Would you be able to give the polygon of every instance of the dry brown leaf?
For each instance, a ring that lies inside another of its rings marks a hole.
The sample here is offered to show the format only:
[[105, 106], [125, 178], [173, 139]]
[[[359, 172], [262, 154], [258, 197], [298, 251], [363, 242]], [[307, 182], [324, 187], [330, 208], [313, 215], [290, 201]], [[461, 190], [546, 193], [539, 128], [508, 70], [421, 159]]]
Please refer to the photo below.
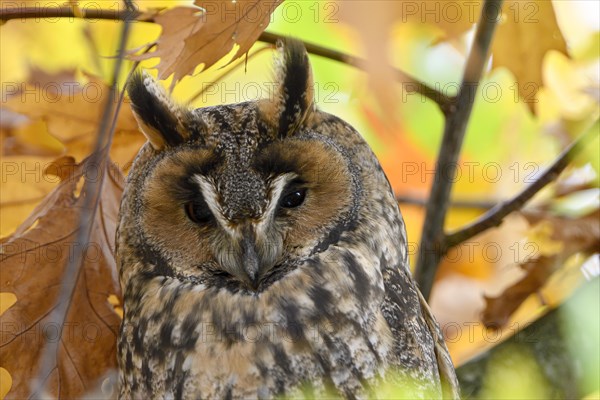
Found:
[[[64, 152], [64, 146], [57, 140], [47, 133], [47, 128], [45, 122], [40, 119], [35, 121], [31, 121], [19, 114], [14, 113], [25, 120], [16, 127], [4, 130], [4, 134], [1, 141], [2, 145], [2, 154], [5, 156], [25, 156], [56, 157]], [[1, 112], [10, 111], [5, 109]]]
[[551, 237], [554, 240], [563, 242], [565, 245], [564, 250], [568, 251], [573, 248], [581, 249], [585, 249], [600, 240], [600, 211], [597, 210], [581, 218], [572, 219], [561, 217], [551, 216], [544, 212], [538, 212], [531, 210], [522, 210], [521, 213], [526, 219], [530, 225], [534, 225], [542, 221], [549, 221], [554, 228]]
[[497, 297], [489, 297], [485, 296], [486, 306], [482, 314], [482, 322], [489, 328], [499, 328], [505, 325], [513, 313], [530, 295], [538, 292], [548, 280], [553, 273], [560, 269], [568, 258], [579, 252], [590, 254], [597, 251], [600, 247], [600, 211], [596, 211], [582, 218], [572, 219], [550, 216], [544, 212], [523, 211], [522, 213], [531, 226], [543, 221], [549, 222], [552, 227], [551, 240], [562, 243], [561, 250], [552, 254], [543, 254], [519, 264], [527, 272], [524, 277], [506, 289]]
[[130, 57], [136, 60], [142, 60], [154, 57], [160, 57], [160, 62], [157, 67], [159, 71], [159, 76], [170, 75], [165, 72], [167, 69], [176, 68], [175, 63], [185, 46], [185, 39], [192, 35], [196, 34], [203, 25], [203, 21], [199, 17], [201, 10], [196, 8], [188, 7], [176, 7], [163, 11], [154, 18], [154, 22], [158, 24], [162, 27], [162, 31], [157, 43], [156, 50], [152, 52]]
[[239, 0], [233, 1], [195, 0], [196, 8], [188, 7], [177, 7], [170, 9], [155, 17], [155, 22], [162, 26], [162, 32], [157, 42], [156, 51], [132, 57], [141, 60], [160, 56], [160, 62], [157, 66], [161, 80], [174, 74], [173, 85], [186, 75], [192, 74], [199, 65], [203, 64], [205, 69], [210, 67], [230, 52], [236, 43], [240, 47], [230, 61], [237, 59], [248, 51], [269, 23], [269, 18], [274, 9], [284, 0]]
[[29, 83], [34, 83], [43, 86], [61, 86], [66, 84], [65, 88], [72, 83], [76, 81], [76, 69], [68, 69], [60, 71], [56, 73], [50, 73], [36, 66], [32, 66], [30, 70], [30, 74], [28, 79]]
[[[77, 196], [78, 183], [82, 182], [87, 163], [73, 166], [73, 173], [49, 194], [12, 236], [3, 239], [0, 249], [2, 272], [0, 291], [13, 293], [17, 298], [16, 303], [1, 315], [2, 334], [0, 340], [0, 356], [3, 366], [13, 377], [12, 387], [8, 395], [12, 398], [26, 398], [30, 392], [30, 384], [37, 371], [45, 340], [60, 340], [55, 368], [48, 379], [51, 394], [60, 398], [76, 398], [93, 388], [109, 370], [116, 367], [116, 340], [120, 319], [109, 299], [110, 295], [121, 296], [114, 254], [114, 241], [119, 203], [123, 188], [123, 178], [118, 169], [112, 166], [105, 177], [99, 205], [89, 243], [85, 245], [84, 260], [60, 339], [58, 335], [60, 328], [47, 319], [62, 288], [61, 282], [64, 269], [74, 249], [82, 244], [75, 243], [83, 199]], [[75, 161], [62, 158], [61, 167]]]
[[492, 297], [484, 296], [486, 305], [481, 317], [484, 324], [487, 328], [494, 329], [498, 329], [506, 325], [510, 317], [530, 295], [540, 290], [548, 279], [562, 264], [569, 257], [565, 257], [563, 253], [552, 256], [541, 256], [520, 264], [522, 268], [527, 269], [527, 274], [517, 282], [506, 289], [497, 297]]

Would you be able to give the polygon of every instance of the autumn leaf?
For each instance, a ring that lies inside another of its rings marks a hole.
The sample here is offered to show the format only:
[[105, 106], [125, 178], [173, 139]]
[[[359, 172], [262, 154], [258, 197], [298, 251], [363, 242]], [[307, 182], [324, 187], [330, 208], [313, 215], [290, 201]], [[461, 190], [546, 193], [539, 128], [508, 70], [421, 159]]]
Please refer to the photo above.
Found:
[[598, 223], [600, 212], [597, 210], [582, 218], [574, 219], [552, 216], [544, 212], [522, 211], [523, 215], [531, 226], [542, 223], [550, 227], [549, 239], [553, 244], [546, 247], [555, 247], [550, 250], [540, 251], [540, 255], [524, 261], [520, 265], [526, 272], [524, 277], [504, 290], [498, 297], [489, 297], [485, 296], [486, 306], [482, 314], [482, 321], [489, 328], [499, 328], [505, 325], [513, 313], [530, 295], [539, 291], [553, 274], [560, 269], [567, 260], [576, 253], [592, 254], [600, 249], [600, 227]]
[[[81, 160], [90, 153], [102, 112], [109, 95], [109, 87], [97, 77], [89, 76], [87, 82], [83, 83], [75, 80], [63, 81], [59, 78], [60, 73], [55, 80], [42, 83], [34, 81], [15, 88], [9, 87], [12, 91], [2, 106], [28, 117], [32, 122], [40, 119], [44, 121], [47, 126], [48, 133], [60, 141], [65, 147], [65, 153]], [[115, 135], [115, 147], [124, 146], [130, 147], [133, 143], [133, 153], [145, 141], [137, 128], [137, 124], [129, 107], [122, 107], [116, 122]]]
[[[31, 75], [31, 81], [18, 85], [6, 84], [5, 100], [0, 109], [3, 116], [16, 115], [1, 126], [3, 192], [0, 201], [0, 234], [4, 236], [11, 233], [29, 214], [33, 209], [59, 182], [58, 178], [42, 173], [58, 156], [70, 156], [80, 161], [87, 157], [93, 147], [104, 106], [109, 92], [108, 86], [96, 77], [88, 77], [88, 82], [81, 82], [75, 79], [72, 71], [60, 72], [48, 76], [39, 71]], [[147, 139], [139, 132], [130, 107], [126, 104], [121, 107], [115, 127], [110, 156], [123, 172], [127, 171], [136, 153]]]
[[506, 67], [515, 75], [518, 92], [531, 111], [535, 113], [536, 94], [543, 85], [543, 79], [542, 69], [544, 58], [549, 50], [554, 50], [567, 54], [566, 43], [559, 28], [551, 1], [545, 0], [540, 0], [525, 2], [515, 0], [506, 2], [503, 9], [507, 19], [499, 24], [497, 30], [497, 36], [492, 45], [493, 67]]
[[[531, 111], [535, 112], [534, 106], [537, 102], [536, 95], [543, 82], [542, 68], [544, 59], [548, 51], [554, 50], [567, 55], [566, 43], [558, 25], [552, 2], [547, 0], [536, 0], [525, 2], [517, 0], [505, 1], [502, 10], [501, 19], [498, 23], [491, 49], [493, 68], [506, 67], [516, 78], [514, 89], [529, 107]], [[372, 48], [381, 50], [375, 56], [382, 54], [386, 57], [368, 57], [379, 68], [387, 63], [385, 44], [387, 40], [386, 33], [393, 23], [410, 23], [418, 25], [428, 24], [439, 29], [442, 39], [452, 43], [472, 28], [480, 20], [483, 1], [453, 0], [436, 0], [424, 2], [402, 1], [389, 2], [383, 1], [369, 2], [369, 7], [385, 10], [385, 18], [374, 18], [375, 23], [364, 22], [365, 11], [351, 2], [342, 6], [354, 11], [355, 18], [348, 18], [349, 22], [361, 32], [368, 52], [373, 53]], [[438, 44], [440, 40], [434, 40], [431, 44]], [[375, 32], [381, 32], [377, 37]], [[389, 80], [389, 74], [385, 78]]]
[[[498, 23], [491, 49], [493, 68], [504, 67], [510, 70], [516, 79], [515, 88], [530, 110], [535, 114], [536, 95], [543, 82], [542, 70], [544, 59], [548, 51], [554, 50], [567, 55], [566, 42], [558, 25], [552, 2], [548, 0], [539, 0], [527, 1], [511, 0], [503, 3], [501, 19]], [[453, 39], [465, 33], [479, 20], [483, 2], [443, 0], [417, 10], [409, 5], [404, 6], [405, 18], [417, 23], [419, 17], [422, 22], [430, 22], [442, 29], [447, 39]]]
[[195, 7], [177, 7], [167, 10], [154, 19], [162, 28], [162, 32], [157, 42], [156, 51], [131, 57], [138, 60], [160, 57], [160, 62], [157, 67], [161, 80], [174, 74], [173, 85], [186, 75], [191, 75], [199, 65], [203, 64], [203, 68], [207, 69], [229, 53], [236, 44], [240, 47], [230, 61], [237, 59], [248, 51], [269, 23], [269, 17], [274, 10], [283, 0], [257, 0], [213, 1], [195, 0]]
[[[12, 386], [8, 396], [12, 398], [26, 398], [30, 393], [30, 385], [37, 372], [45, 341], [60, 341], [56, 358], [56, 367], [48, 378], [48, 388], [53, 396], [61, 398], [80, 397], [98, 384], [98, 380], [116, 366], [116, 340], [120, 319], [108, 297], [121, 297], [114, 254], [114, 241], [120, 197], [123, 189], [123, 177], [113, 163], [106, 171], [93, 171], [86, 161], [76, 165], [73, 158], [65, 157], [55, 167], [54, 172], [62, 171], [62, 181], [18, 228], [14, 234], [4, 239], [0, 247], [0, 259], [2, 263], [2, 276], [0, 292], [16, 295], [16, 303], [0, 315], [2, 330], [0, 340], [0, 356], [3, 366], [12, 377]], [[80, 214], [84, 200], [79, 194], [79, 185], [85, 176], [98, 178], [98, 172], [105, 172], [104, 184], [89, 243], [76, 243]], [[62, 288], [63, 271], [77, 246], [84, 246], [84, 259], [63, 327], [56, 326], [48, 317]]]

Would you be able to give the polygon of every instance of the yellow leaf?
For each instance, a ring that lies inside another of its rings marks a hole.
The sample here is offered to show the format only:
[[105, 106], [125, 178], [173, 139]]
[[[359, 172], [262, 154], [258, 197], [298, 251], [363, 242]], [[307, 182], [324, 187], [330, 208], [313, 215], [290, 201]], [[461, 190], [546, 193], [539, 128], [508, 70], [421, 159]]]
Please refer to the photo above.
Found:
[[556, 50], [567, 55], [566, 43], [558, 26], [552, 4], [549, 0], [522, 1], [515, 0], [505, 2], [503, 9], [504, 19], [499, 23], [492, 47], [493, 63], [494, 67], [507, 67], [516, 77], [515, 88], [533, 113], [536, 102], [536, 95], [539, 89], [543, 85], [542, 72], [542, 64], [546, 53], [550, 50]]
[[5, 369], [1, 367], [0, 368], [0, 399], [4, 399], [7, 394], [10, 390], [12, 386], [12, 378], [9, 372]]
[[55, 177], [48, 177], [43, 172], [45, 167], [51, 164], [53, 158], [49, 157], [19, 156], [3, 156], [1, 165], [2, 196], [0, 202], [0, 236], [4, 237], [11, 233], [32, 212], [35, 207], [56, 185], [60, 180]]
[[560, 115], [567, 119], [576, 120], [580, 120], [589, 116], [597, 107], [596, 101], [589, 95], [584, 92], [584, 89], [590, 85], [590, 78], [582, 66], [578, 65], [563, 54], [553, 51], [549, 52], [543, 69], [544, 81], [547, 86], [551, 91], [558, 104]]
[[6, 292], [0, 292], [0, 315], [1, 315], [13, 305], [16, 303], [17, 299], [16, 295], [14, 293]]
[[551, 221], [541, 221], [533, 227], [527, 232], [527, 238], [525, 239], [525, 243], [536, 243], [536, 250], [535, 255], [538, 256], [544, 255], [548, 256], [556, 254], [564, 250], [564, 246], [562, 241], [553, 239], [552, 235], [553, 235], [555, 227]]

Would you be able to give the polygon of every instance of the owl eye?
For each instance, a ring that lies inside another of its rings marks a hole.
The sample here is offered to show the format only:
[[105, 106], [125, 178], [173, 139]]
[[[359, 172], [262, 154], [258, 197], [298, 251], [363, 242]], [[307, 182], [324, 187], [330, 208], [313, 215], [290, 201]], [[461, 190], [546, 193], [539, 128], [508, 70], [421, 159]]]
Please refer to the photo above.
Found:
[[202, 198], [201, 201], [195, 201], [189, 202], [185, 204], [185, 210], [188, 217], [191, 221], [197, 224], [204, 224], [210, 221], [212, 215], [205, 201]]
[[288, 193], [282, 197], [279, 203], [280, 206], [286, 208], [294, 208], [299, 206], [305, 201], [306, 191], [305, 187], [300, 189], [294, 190]]

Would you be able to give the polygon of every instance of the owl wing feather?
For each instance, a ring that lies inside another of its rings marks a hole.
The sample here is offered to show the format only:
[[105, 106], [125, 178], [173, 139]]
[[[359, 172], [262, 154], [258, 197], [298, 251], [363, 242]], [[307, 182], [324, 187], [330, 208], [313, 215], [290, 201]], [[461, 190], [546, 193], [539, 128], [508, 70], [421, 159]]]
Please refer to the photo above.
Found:
[[419, 290], [418, 292], [419, 298], [425, 320], [433, 336], [435, 343], [435, 351], [440, 377], [442, 384], [443, 394], [444, 398], [455, 399], [460, 399], [460, 389], [453, 364], [442, 334], [441, 330], [429, 306]]
[[[441, 331], [427, 304], [416, 287], [409, 271], [403, 267], [392, 268], [384, 265], [383, 272], [385, 294], [382, 311], [394, 338], [394, 353], [390, 359], [390, 363], [402, 374], [402, 385], [406, 385], [406, 378], [411, 379], [411, 386], [415, 386], [416, 394], [436, 392], [442, 391], [443, 398], [460, 399], [458, 383], [449, 353], [445, 345]], [[430, 382], [441, 382], [432, 388]]]

